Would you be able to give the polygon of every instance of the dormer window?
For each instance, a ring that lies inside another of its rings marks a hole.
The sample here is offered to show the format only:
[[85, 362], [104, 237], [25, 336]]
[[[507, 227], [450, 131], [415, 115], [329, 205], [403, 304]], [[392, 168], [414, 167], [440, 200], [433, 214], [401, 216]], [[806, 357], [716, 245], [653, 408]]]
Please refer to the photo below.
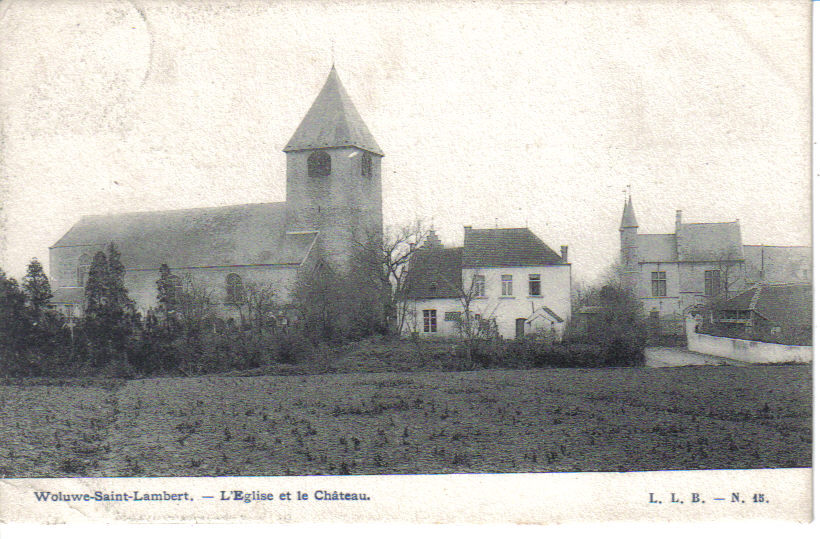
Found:
[[311, 153], [307, 160], [308, 170], [308, 176], [313, 178], [318, 177], [328, 177], [331, 173], [331, 158], [329, 154], [323, 151], [318, 151]]
[[368, 178], [372, 178], [372, 157], [368, 152], [364, 152], [362, 156], [361, 163], [361, 172], [363, 177]]

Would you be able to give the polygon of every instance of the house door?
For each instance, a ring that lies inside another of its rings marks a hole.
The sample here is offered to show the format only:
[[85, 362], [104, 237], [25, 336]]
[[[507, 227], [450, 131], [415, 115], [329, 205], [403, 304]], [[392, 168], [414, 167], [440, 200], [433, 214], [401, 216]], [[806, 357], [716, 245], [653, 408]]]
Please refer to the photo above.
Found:
[[515, 322], [516, 322], [516, 338], [520, 338], [524, 336], [525, 332], [525, 325], [526, 319], [522, 318], [518, 318]]

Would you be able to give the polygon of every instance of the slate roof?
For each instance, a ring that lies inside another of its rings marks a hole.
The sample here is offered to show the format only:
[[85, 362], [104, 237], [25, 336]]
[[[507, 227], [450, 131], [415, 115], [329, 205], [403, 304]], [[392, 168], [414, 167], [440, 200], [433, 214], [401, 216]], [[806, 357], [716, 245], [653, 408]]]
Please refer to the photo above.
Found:
[[531, 314], [526, 321], [531, 322], [539, 316], [544, 316], [548, 318], [550, 317], [556, 321], [556, 322], [561, 323], [564, 321], [563, 318], [546, 306], [542, 306]]
[[812, 323], [812, 290], [810, 284], [788, 284], [784, 285], [762, 284], [744, 292], [719, 304], [718, 309], [725, 311], [753, 311], [774, 324], [784, 327], [809, 327]]
[[763, 280], [769, 283], [782, 283], [809, 282], [811, 278], [812, 256], [812, 248], [807, 246], [743, 245], [746, 272], [747, 278], [754, 281]]
[[323, 87], [292, 137], [284, 148], [285, 152], [301, 150], [349, 146], [353, 146], [380, 155], [384, 155], [362, 119], [342, 84], [333, 66]]
[[563, 260], [539, 238], [527, 228], [500, 229], [473, 229], [465, 226], [464, 247], [443, 248], [434, 232], [430, 233], [424, 247], [415, 252], [410, 263], [408, 277], [408, 295], [415, 299], [460, 298], [462, 289], [462, 268], [540, 266], [564, 264]]
[[420, 249], [413, 254], [408, 270], [408, 282], [407, 289], [409, 297], [417, 299], [460, 298], [462, 287], [462, 263], [463, 247], [447, 248], [428, 247]]
[[189, 209], [91, 216], [84, 217], [67, 232], [51, 249], [74, 246], [102, 247], [113, 241], [121, 253], [123, 265], [128, 269], [157, 269], [163, 262], [174, 268], [269, 264], [301, 264], [316, 239], [317, 232], [286, 233], [286, 208], [283, 202]]
[[695, 223], [681, 224], [676, 231], [677, 239], [677, 255], [679, 261], [699, 262], [697, 261], [739, 260], [743, 259], [741, 236], [739, 221], [724, 223]]
[[677, 260], [677, 246], [675, 234], [640, 234], [637, 236], [639, 259], [642, 262], [673, 262]]
[[629, 196], [628, 200], [625, 204], [622, 216], [620, 227], [621, 230], [632, 227], [638, 227], [638, 223], [635, 214], [632, 202], [631, 196]]
[[527, 228], [483, 229], [474, 229], [465, 227], [463, 262], [463, 267], [469, 268], [484, 267], [509, 267], [554, 265], [564, 263], [559, 255], [545, 244], [540, 238]]

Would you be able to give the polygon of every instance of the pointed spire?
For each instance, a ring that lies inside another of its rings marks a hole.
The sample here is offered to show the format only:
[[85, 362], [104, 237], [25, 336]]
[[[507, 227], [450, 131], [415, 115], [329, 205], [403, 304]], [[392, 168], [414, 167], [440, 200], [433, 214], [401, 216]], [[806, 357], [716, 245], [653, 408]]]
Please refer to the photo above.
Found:
[[625, 203], [620, 226], [620, 230], [627, 228], [638, 228], [638, 223], [635, 214], [632, 202], [631, 195], [630, 195]]
[[383, 153], [365, 124], [343, 86], [333, 65], [323, 87], [294, 134], [284, 149], [285, 152], [310, 149], [352, 146], [380, 155]]

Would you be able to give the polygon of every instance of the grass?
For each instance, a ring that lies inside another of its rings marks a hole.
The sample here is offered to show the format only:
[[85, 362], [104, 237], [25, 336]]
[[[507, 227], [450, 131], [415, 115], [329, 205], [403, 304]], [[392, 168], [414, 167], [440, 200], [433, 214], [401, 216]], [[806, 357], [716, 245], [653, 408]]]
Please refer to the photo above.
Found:
[[255, 376], [213, 376], [98, 382], [90, 380], [5, 382], [0, 388], [0, 477], [153, 476], [186, 476], [536, 472], [789, 467], [811, 467], [811, 366], [788, 366], [577, 369], [498, 370], [448, 373], [392, 373]]

